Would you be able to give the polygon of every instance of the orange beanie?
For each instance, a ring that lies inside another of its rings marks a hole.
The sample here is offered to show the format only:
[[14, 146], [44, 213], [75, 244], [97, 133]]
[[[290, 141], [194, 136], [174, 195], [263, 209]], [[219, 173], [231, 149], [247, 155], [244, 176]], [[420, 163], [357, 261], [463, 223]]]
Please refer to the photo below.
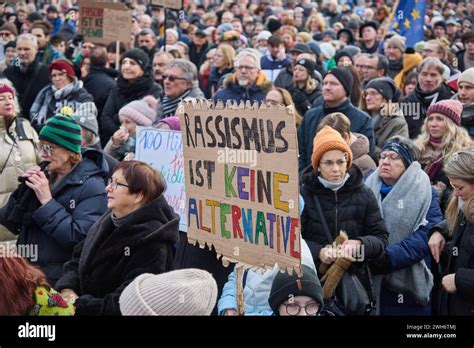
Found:
[[314, 170], [318, 170], [320, 158], [327, 152], [333, 150], [339, 150], [345, 153], [348, 153], [348, 169], [352, 164], [352, 159], [353, 155], [349, 146], [338, 132], [329, 126], [325, 126], [317, 133], [313, 141], [313, 145], [312, 164]]

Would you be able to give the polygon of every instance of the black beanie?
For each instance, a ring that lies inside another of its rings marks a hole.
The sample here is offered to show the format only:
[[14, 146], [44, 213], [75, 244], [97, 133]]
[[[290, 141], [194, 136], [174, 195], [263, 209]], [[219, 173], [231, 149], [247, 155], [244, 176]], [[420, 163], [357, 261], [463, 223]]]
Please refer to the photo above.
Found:
[[339, 60], [343, 57], [345, 56], [350, 58], [351, 61], [353, 61], [352, 57], [349, 52], [348, 52], [344, 50], [341, 50], [337, 52], [334, 58], [334, 59], [337, 66]]
[[395, 84], [395, 83], [391, 78], [385, 77], [379, 77], [381, 78], [376, 78], [369, 81], [365, 88], [366, 91], [369, 88], [373, 88], [383, 96], [387, 101], [398, 102], [401, 96], [401, 93], [399, 89]]
[[338, 68], [334, 68], [327, 72], [327, 74], [331, 74], [341, 83], [343, 87], [346, 92], [347, 96], [350, 96], [354, 87], [354, 79], [351, 72], [346, 68], [342, 67], [336, 67]]
[[308, 72], [308, 73], [313, 79], [317, 79], [316, 74], [317, 67], [315, 62], [309, 59], [301, 59], [296, 62], [295, 66], [298, 65], [305, 67]]
[[267, 28], [272, 34], [281, 28], [282, 24], [281, 22], [273, 18], [272, 18], [268, 21], [267, 26]]
[[138, 63], [143, 71], [145, 72], [146, 71], [149, 64], [149, 59], [147, 54], [141, 49], [137, 48], [134, 48], [129, 50], [124, 53], [121, 59], [122, 63], [125, 58], [129, 58], [132, 59]]
[[302, 266], [303, 276], [300, 278], [294, 271], [292, 276], [288, 275], [290, 274], [278, 272], [273, 281], [270, 293], [269, 300], [270, 306], [275, 313], [279, 313], [279, 308], [282, 303], [290, 298], [290, 296], [296, 297], [297, 296], [308, 296], [319, 302], [321, 312], [323, 305], [323, 291], [318, 277], [313, 269], [305, 265]]

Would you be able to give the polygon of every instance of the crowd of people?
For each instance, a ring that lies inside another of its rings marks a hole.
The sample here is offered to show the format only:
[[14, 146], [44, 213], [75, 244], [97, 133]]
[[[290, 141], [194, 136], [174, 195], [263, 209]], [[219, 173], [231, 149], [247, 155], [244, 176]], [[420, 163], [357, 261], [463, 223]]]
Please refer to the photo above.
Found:
[[[394, 1], [275, 0], [185, 1], [181, 12], [153, 6], [142, 0], [125, 0], [125, 6], [132, 16], [130, 41], [100, 45], [79, 34], [79, 5], [74, 1], [0, 3], [0, 315], [383, 315], [474, 315], [474, 5], [469, 1], [429, 1], [424, 18], [424, 38], [409, 48], [406, 38], [390, 30]], [[237, 273], [216, 257], [216, 250], [189, 244], [185, 232], [179, 230], [179, 217], [165, 199], [166, 183], [156, 169], [135, 159], [137, 125], [179, 131], [178, 105], [184, 100], [254, 101], [268, 106], [281, 105], [292, 110], [298, 136], [302, 273], [283, 274], [278, 267], [267, 271], [245, 270], [242, 283], [243, 306], [238, 306]], [[21, 254], [30, 247], [36, 253]]]

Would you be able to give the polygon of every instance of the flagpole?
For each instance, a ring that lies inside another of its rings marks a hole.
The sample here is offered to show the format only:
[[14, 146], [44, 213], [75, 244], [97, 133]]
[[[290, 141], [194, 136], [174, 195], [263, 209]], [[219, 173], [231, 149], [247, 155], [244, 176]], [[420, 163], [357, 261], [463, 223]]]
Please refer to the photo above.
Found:
[[386, 25], [384, 26], [382, 35], [381, 36], [381, 42], [380, 40], [378, 51], [380, 48], [380, 47], [384, 41], [385, 40], [383, 40], [389, 27], [392, 22], [399, 4], [400, 0], [396, 0], [391, 12], [388, 20]]

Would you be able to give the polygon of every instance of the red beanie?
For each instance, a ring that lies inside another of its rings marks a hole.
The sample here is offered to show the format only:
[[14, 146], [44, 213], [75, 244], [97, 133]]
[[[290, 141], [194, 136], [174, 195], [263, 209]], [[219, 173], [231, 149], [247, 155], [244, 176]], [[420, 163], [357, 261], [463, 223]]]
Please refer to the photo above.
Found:
[[58, 59], [50, 64], [48, 67], [49, 75], [51, 75], [53, 69], [56, 70], [66, 72], [66, 73], [71, 80], [73, 80], [76, 76], [71, 62], [65, 59]]
[[13, 88], [7, 84], [6, 83], [4, 84], [0, 84], [0, 93], [10, 93], [14, 96], [15, 96], [15, 92]]
[[438, 113], [443, 115], [451, 119], [456, 125], [461, 126], [461, 116], [463, 109], [462, 103], [457, 100], [447, 99], [449, 100], [443, 100], [436, 103], [430, 106], [427, 111], [427, 117], [434, 113]]

